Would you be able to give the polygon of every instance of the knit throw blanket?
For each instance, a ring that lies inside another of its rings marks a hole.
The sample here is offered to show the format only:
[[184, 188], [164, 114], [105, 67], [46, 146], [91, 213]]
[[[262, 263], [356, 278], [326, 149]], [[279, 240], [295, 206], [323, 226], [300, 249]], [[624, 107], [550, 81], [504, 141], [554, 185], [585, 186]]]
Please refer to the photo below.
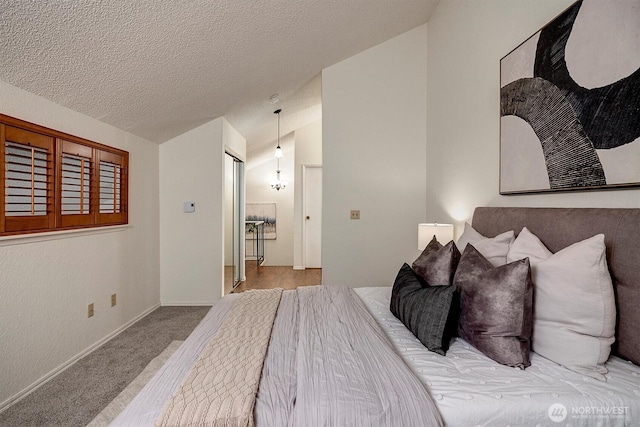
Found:
[[283, 289], [245, 291], [234, 305], [224, 322], [203, 351], [185, 380], [165, 404], [159, 417], [155, 422], [156, 426], [254, 426], [253, 411], [262, 369], [270, 338], [273, 325]]

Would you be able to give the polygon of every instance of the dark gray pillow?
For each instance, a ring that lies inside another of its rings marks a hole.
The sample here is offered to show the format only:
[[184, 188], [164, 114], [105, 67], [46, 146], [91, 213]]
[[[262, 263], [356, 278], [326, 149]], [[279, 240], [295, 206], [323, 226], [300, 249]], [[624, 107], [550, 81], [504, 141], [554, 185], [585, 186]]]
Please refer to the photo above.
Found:
[[529, 259], [525, 258], [502, 266], [496, 267], [481, 254], [469, 243], [462, 254], [454, 280], [460, 294], [459, 335], [487, 356], [500, 363], [509, 366], [524, 368], [530, 365], [530, 343], [532, 328], [533, 285], [531, 279]]
[[457, 322], [457, 313], [455, 309], [457, 305], [455, 286], [426, 286], [419, 276], [405, 263], [400, 270], [395, 280], [391, 297], [390, 310], [429, 350], [439, 354], [444, 355], [449, 346], [449, 342], [456, 328]]
[[419, 275], [429, 286], [446, 286], [452, 284], [455, 273], [461, 254], [452, 240], [447, 245], [443, 246], [438, 242], [435, 236], [428, 245], [427, 245], [419, 257], [413, 262], [412, 267], [415, 273]]

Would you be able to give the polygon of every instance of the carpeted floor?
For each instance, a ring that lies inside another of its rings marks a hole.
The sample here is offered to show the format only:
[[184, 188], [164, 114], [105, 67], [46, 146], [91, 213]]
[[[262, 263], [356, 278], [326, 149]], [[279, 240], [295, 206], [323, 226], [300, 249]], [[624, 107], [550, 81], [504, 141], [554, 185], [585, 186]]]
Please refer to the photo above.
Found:
[[175, 340], [184, 340], [191, 332], [211, 307], [161, 307], [148, 315], [19, 402], [0, 414], [0, 427], [54, 426], [85, 426], [90, 422], [123, 390], [134, 380], [155, 357], [159, 355]]
[[176, 340], [171, 343], [161, 354], [152, 360], [136, 378], [89, 423], [86, 427], [106, 427], [118, 416], [135, 397], [184, 341]]

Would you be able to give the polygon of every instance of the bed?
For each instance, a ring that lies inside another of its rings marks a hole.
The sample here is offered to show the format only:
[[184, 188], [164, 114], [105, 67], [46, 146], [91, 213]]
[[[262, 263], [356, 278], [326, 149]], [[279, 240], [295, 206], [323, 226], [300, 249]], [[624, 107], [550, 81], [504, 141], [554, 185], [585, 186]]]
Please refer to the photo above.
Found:
[[[264, 360], [259, 367], [255, 402], [241, 402], [251, 413], [250, 419], [234, 419], [226, 425], [285, 426], [292, 425], [426, 425], [468, 426], [473, 425], [565, 425], [624, 426], [640, 424], [640, 335], [637, 330], [640, 319], [640, 210], [636, 209], [494, 208], [475, 209], [472, 225], [477, 232], [490, 238], [513, 229], [517, 235], [525, 227], [537, 236], [552, 253], [600, 233], [604, 234], [607, 261], [615, 293], [616, 311], [615, 338], [602, 380], [570, 370], [532, 351], [529, 365], [523, 370], [497, 363], [461, 337], [453, 338], [444, 356], [428, 350], [390, 310], [391, 287], [349, 289], [329, 286], [302, 288], [281, 293], [272, 329], [264, 346]], [[112, 424], [116, 426], [144, 426], [172, 419], [165, 425], [180, 425], [180, 415], [166, 419], [167, 402], [174, 399], [186, 380], [234, 310], [242, 294], [227, 296], [217, 303], [185, 342]], [[243, 376], [252, 370], [242, 365], [237, 369]], [[188, 395], [179, 415], [191, 404]], [[235, 376], [227, 367], [221, 376]]]

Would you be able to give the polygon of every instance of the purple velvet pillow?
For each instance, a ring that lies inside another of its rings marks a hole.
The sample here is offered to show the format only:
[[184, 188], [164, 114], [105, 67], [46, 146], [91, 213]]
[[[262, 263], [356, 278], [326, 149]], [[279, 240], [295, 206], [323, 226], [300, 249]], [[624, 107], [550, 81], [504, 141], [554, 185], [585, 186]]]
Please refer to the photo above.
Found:
[[417, 274], [430, 286], [447, 286], [452, 284], [455, 272], [461, 255], [453, 241], [444, 246], [440, 245], [435, 236], [426, 247], [418, 258], [413, 262], [412, 267], [413, 271]]
[[531, 278], [529, 259], [525, 258], [502, 266], [496, 267], [481, 254], [469, 243], [462, 254], [454, 280], [460, 294], [459, 335], [490, 358], [502, 364], [523, 369], [530, 365], [530, 343], [532, 328], [533, 284]]

